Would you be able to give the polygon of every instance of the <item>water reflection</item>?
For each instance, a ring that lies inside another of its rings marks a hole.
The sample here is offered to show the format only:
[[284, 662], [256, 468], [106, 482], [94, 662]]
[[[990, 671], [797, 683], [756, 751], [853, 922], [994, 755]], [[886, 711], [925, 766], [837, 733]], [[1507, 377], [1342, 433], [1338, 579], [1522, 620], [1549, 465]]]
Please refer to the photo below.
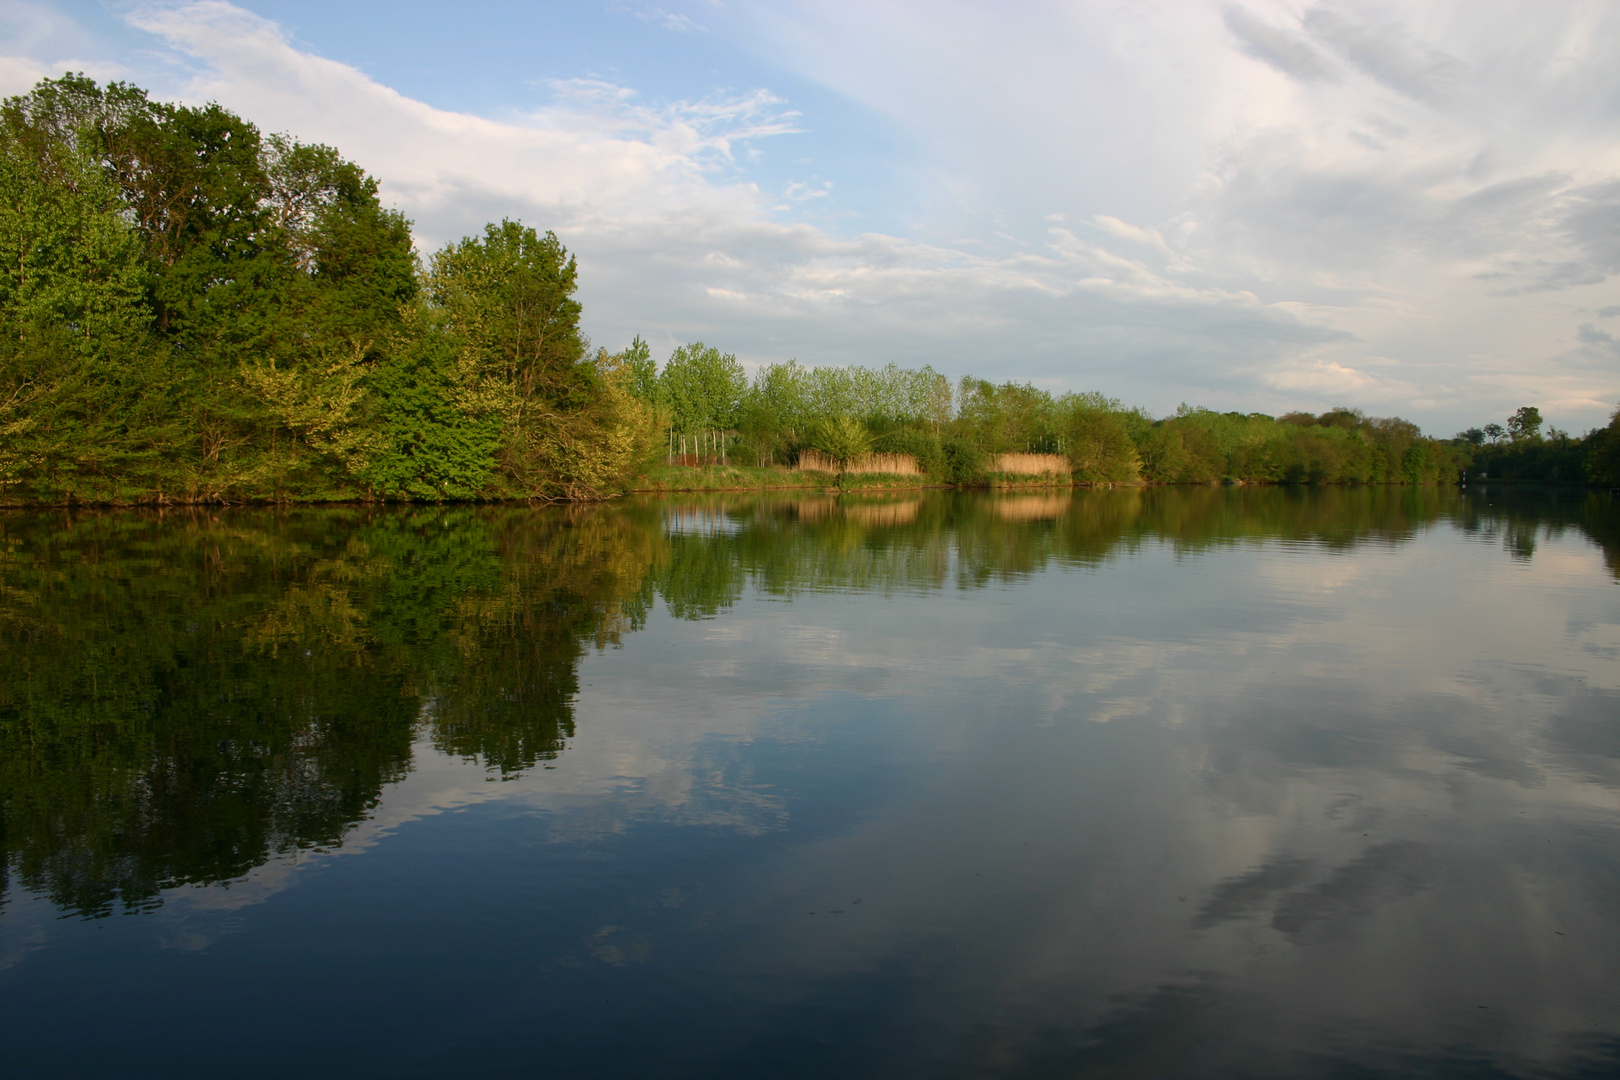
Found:
[[[131, 910], [215, 963], [167, 983], [201, 1056], [233, 1019], [212, 1002], [263, 981], [265, 1024], [283, 1024], [298, 975], [322, 979], [321, 1008], [365, 998], [398, 1050], [345, 1065], [346, 1075], [528, 1074], [519, 1031], [543, 1024], [554, 1075], [1610, 1075], [1620, 1064], [1613, 1000], [1620, 893], [1620, 657], [1615, 514], [1607, 496], [1386, 489], [1207, 489], [997, 495], [705, 497], [582, 508], [17, 515], [0, 519], [0, 813], [0, 934], [32, 904], [84, 919]], [[68, 982], [170, 971], [130, 929], [98, 947], [65, 929], [0, 976], [18, 1024], [53, 1025], [80, 1000]], [[175, 911], [228, 885], [242, 897], [282, 896], [231, 936]], [[425, 1000], [440, 983], [457, 985], [470, 1044], [424, 1044]], [[264, 875], [311, 852], [368, 848], [368, 855], [292, 890]], [[188, 1052], [171, 1047], [150, 1060], [185, 1073]], [[301, 1051], [351, 1047], [335, 1032]]]
[[439, 752], [470, 757], [508, 776], [555, 757], [572, 734], [577, 662], [588, 644], [606, 647], [645, 615], [643, 586], [661, 538], [624, 515], [462, 511], [424, 513], [368, 512], [50, 515], [6, 518], [0, 581], [0, 790], [5, 793], [0, 839], [11, 875], [68, 911], [89, 916], [152, 905], [165, 888], [235, 878], [278, 853], [334, 845], [411, 766], [413, 742], [422, 729]]
[[[90, 915], [149, 904], [174, 885], [231, 879], [279, 852], [335, 844], [411, 766], [411, 744], [423, 729], [436, 751], [475, 760], [508, 777], [555, 757], [573, 733], [578, 663], [587, 647], [606, 648], [642, 625], [656, 597], [679, 619], [711, 618], [733, 606], [749, 586], [782, 598], [822, 589], [896, 592], [1007, 583], [1056, 565], [1093, 565], [1152, 540], [1183, 553], [1239, 543], [1305, 541], [1335, 549], [1405, 541], [1441, 520], [1500, 544], [1515, 559], [1532, 558], [1538, 539], [1574, 531], [1599, 543], [1611, 573], [1620, 574], [1620, 533], [1607, 496], [1385, 488], [1328, 491], [1202, 488], [1001, 495], [706, 497], [559, 510], [495, 509], [14, 515], [0, 519], [0, 789], [6, 793], [0, 835], [7, 871], [69, 911]], [[1614, 730], [1574, 718], [1560, 722], [1576, 746], [1608, 746]]]

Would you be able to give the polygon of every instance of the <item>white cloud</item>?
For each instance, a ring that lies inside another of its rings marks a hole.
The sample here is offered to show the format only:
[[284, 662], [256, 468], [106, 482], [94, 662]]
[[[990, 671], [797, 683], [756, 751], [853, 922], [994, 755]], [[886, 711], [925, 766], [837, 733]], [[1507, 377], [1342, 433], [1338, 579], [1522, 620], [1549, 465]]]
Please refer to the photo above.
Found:
[[655, 23], [664, 29], [676, 33], [703, 32], [707, 29], [683, 13], [673, 13], [657, 7], [636, 10], [636, 17], [644, 21]]
[[75, 69], [37, 61], [26, 57], [0, 56], [0, 95], [8, 96], [27, 93], [30, 88], [43, 79], [59, 76], [63, 71]]
[[1284, 390], [1304, 390], [1318, 395], [1322, 394], [1343, 396], [1361, 394], [1377, 386], [1378, 381], [1368, 373], [1331, 361], [1318, 360], [1313, 363], [1292, 364], [1275, 369], [1266, 376], [1270, 384]]

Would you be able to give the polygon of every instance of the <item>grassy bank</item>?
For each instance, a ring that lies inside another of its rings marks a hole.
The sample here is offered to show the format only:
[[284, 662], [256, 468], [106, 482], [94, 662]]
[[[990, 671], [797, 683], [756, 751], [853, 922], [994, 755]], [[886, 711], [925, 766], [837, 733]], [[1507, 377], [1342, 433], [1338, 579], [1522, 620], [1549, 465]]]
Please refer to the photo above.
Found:
[[631, 485], [631, 491], [641, 493], [758, 490], [837, 490], [848, 491], [910, 489], [950, 486], [931, 482], [922, 476], [878, 473], [844, 474], [810, 470], [796, 470], [778, 466], [715, 465], [698, 467], [674, 465], [660, 465], [652, 468]]

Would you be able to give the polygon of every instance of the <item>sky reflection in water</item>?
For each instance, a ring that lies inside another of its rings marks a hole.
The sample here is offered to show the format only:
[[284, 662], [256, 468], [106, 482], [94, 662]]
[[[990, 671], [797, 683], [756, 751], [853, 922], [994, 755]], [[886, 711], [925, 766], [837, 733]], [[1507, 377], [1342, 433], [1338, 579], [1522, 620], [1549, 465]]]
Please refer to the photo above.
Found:
[[1608, 496], [1205, 489], [996, 496], [671, 500], [582, 509], [14, 516], [0, 519], [0, 762], [8, 878], [0, 914], [0, 1038], [17, 1076], [189, 1075], [221, 1064], [242, 1076], [1601, 1076], [1620, 1071], [1620, 621], [1615, 510]]

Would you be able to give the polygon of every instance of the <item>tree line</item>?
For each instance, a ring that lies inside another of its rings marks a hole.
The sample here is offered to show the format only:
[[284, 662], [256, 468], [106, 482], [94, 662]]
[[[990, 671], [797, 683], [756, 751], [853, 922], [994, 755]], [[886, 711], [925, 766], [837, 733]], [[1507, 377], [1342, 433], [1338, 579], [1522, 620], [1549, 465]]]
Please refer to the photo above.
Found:
[[719, 432], [732, 459], [760, 465], [792, 463], [806, 448], [845, 464], [865, 453], [912, 455], [930, 478], [943, 483], [980, 483], [993, 475], [999, 454], [1058, 454], [1075, 481], [1090, 484], [1235, 482], [1309, 484], [1457, 482], [1471, 478], [1577, 484], [1620, 484], [1620, 409], [1607, 427], [1576, 437], [1555, 428], [1543, 433], [1539, 409], [1526, 405], [1501, 424], [1467, 430], [1448, 440], [1424, 436], [1416, 425], [1399, 417], [1375, 418], [1351, 408], [1282, 414], [1223, 412], [1183, 405], [1173, 415], [1158, 419], [1098, 393], [1055, 394], [1028, 384], [965, 378], [954, 384], [933, 369], [807, 368], [791, 362], [762, 365], [751, 381], [736, 357], [701, 343], [678, 347], [660, 370], [647, 347], [638, 337], [621, 361], [635, 371], [631, 390], [667, 423], [666, 447], [712, 447], [694, 433]]
[[1279, 417], [1185, 407], [1159, 420], [1097, 393], [1054, 394], [1027, 384], [948, 379], [931, 368], [804, 367], [792, 361], [762, 366], [751, 380], [735, 356], [700, 342], [678, 346], [661, 366], [640, 337], [618, 353], [592, 347], [580, 329], [577, 263], [555, 236], [506, 219], [420, 260], [404, 217], [380, 204], [377, 181], [332, 148], [264, 132], [218, 104], [194, 107], [154, 101], [140, 88], [68, 74], [0, 105], [0, 351], [0, 503], [594, 499], [626, 490], [662, 456], [790, 466], [808, 449], [844, 467], [867, 453], [909, 455], [932, 482], [970, 484], [992, 479], [1002, 453], [1056, 454], [1077, 483], [1449, 483], [1469, 473], [1534, 480], [1620, 482], [1614, 426], [1577, 439], [1519, 418], [1443, 440], [1424, 437], [1413, 423], [1344, 409]]

